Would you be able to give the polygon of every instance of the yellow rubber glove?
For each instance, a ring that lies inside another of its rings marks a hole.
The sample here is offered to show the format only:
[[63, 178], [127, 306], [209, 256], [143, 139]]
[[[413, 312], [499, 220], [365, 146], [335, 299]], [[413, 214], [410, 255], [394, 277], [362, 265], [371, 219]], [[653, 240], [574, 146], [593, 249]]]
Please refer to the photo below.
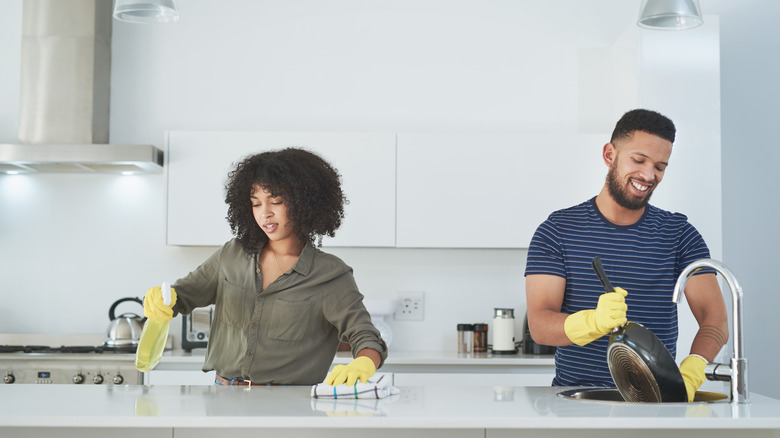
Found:
[[627, 308], [625, 301], [628, 292], [617, 286], [614, 292], [608, 292], [601, 295], [595, 309], [583, 310], [570, 315], [566, 319], [564, 325], [565, 333], [572, 342], [578, 345], [583, 346], [610, 332], [614, 328], [623, 325], [627, 320], [626, 314]]
[[171, 287], [171, 301], [170, 305], [165, 305], [162, 297], [161, 286], [149, 288], [143, 300], [144, 312], [144, 316], [149, 319], [160, 322], [166, 322], [171, 320], [173, 316], [173, 307], [175, 304], [177, 299], [177, 295], [174, 288]]
[[362, 356], [355, 359], [347, 365], [336, 365], [326, 379], [324, 384], [336, 386], [346, 382], [346, 386], [354, 386], [359, 379], [361, 383], [366, 383], [368, 378], [372, 376], [376, 370], [374, 363], [369, 357]]
[[704, 358], [698, 355], [691, 354], [682, 361], [680, 365], [680, 369], [685, 385], [689, 402], [692, 402], [697, 390], [704, 382], [706, 380], [705, 369], [707, 362]]

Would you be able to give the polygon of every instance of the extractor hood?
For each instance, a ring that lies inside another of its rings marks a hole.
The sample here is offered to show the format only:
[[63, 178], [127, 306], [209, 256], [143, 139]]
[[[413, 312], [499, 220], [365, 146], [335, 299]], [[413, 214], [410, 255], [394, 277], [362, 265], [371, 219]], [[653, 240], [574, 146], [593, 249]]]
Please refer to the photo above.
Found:
[[124, 174], [157, 173], [161, 172], [163, 163], [163, 152], [159, 149], [152, 145], [124, 144], [0, 144], [0, 173], [12, 174], [42, 172], [49, 173], [63, 173], [67, 172], [84, 173], [111, 173]]
[[137, 144], [109, 144], [109, 113], [112, 15], [112, 2], [103, 0], [23, 0], [19, 144], [0, 144], [0, 173], [62, 172], [137, 173], [162, 172], [163, 152], [153, 145]]

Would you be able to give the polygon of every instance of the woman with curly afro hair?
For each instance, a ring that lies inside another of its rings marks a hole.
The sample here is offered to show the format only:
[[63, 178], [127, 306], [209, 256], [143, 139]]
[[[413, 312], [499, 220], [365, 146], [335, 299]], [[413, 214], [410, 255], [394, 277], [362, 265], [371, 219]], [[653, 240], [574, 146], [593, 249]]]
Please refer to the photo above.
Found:
[[[278, 384], [307, 385], [323, 382], [329, 385], [354, 385], [358, 380], [365, 382], [386, 359], [388, 347], [372, 323], [352, 274], [352, 269], [336, 256], [324, 252], [315, 246], [315, 240], [325, 235], [334, 236], [344, 216], [345, 195], [342, 191], [339, 172], [320, 156], [299, 147], [253, 154], [239, 162], [229, 174], [226, 186], [227, 220], [235, 237], [220, 248], [195, 270], [173, 284], [173, 304], [163, 304], [159, 286], [148, 290], [144, 300], [146, 317], [162, 321], [169, 320], [176, 313], [188, 314], [197, 307], [215, 305], [203, 371], [216, 370], [216, 385]], [[349, 343], [355, 359], [347, 365], [338, 365], [328, 374], [339, 342]]]
[[[276, 197], [283, 198], [288, 217], [296, 219], [290, 223], [290, 230], [302, 243], [309, 242], [314, 243], [315, 237], [327, 235], [333, 237], [344, 216], [344, 206], [346, 199], [341, 189], [339, 173], [322, 158], [303, 149], [290, 148], [279, 151], [263, 153], [251, 156], [239, 163], [229, 175], [229, 181], [226, 187], [226, 202], [229, 206], [227, 218], [233, 232], [246, 251], [251, 254], [255, 254], [263, 244], [274, 238], [265, 232], [260, 221], [256, 219], [254, 209], [249, 209], [247, 193], [256, 191], [259, 186], [261, 192], [268, 192]], [[252, 192], [252, 196], [261, 194]]]

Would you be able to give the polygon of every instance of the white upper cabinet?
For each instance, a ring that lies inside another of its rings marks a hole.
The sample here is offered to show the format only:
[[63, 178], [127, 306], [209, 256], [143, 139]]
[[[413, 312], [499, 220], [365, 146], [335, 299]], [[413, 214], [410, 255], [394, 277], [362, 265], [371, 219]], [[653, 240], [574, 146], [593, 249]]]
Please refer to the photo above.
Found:
[[233, 238], [226, 220], [227, 208], [224, 199], [227, 175], [237, 162], [251, 154], [293, 146], [305, 148], [319, 154], [337, 168], [342, 177], [342, 187], [349, 202], [345, 207], [345, 218], [335, 238], [324, 237], [323, 246], [386, 247], [395, 245], [395, 154], [395, 133], [288, 132], [170, 131], [168, 135], [167, 168], [167, 245], [218, 246]]
[[609, 134], [567, 134], [483, 131], [479, 132], [398, 133], [398, 164], [397, 247], [460, 248], [526, 248], [536, 228], [552, 211], [574, 205], [596, 195], [602, 184], [606, 169], [601, 158], [601, 149], [609, 139]]
[[[325, 238], [322, 245], [336, 247], [474, 248], [527, 248], [537, 227], [551, 212], [578, 204], [595, 196], [602, 187], [608, 169], [602, 159], [602, 148], [609, 140], [610, 133], [538, 133], [517, 131], [403, 132], [397, 134], [261, 132], [219, 132], [171, 131], [168, 142], [168, 224], [167, 244], [172, 245], [218, 246], [232, 238], [225, 217], [224, 190], [227, 174], [237, 161], [250, 154], [288, 146], [302, 146], [320, 154], [341, 172], [344, 190], [349, 201], [344, 222], [334, 238]], [[671, 178], [664, 183], [661, 209], [678, 202], [688, 182]], [[685, 212], [694, 217], [705, 216], [713, 207], [688, 203]], [[681, 149], [674, 154], [681, 161], [695, 150]], [[717, 167], [697, 170], [697, 175], [717, 173]]]

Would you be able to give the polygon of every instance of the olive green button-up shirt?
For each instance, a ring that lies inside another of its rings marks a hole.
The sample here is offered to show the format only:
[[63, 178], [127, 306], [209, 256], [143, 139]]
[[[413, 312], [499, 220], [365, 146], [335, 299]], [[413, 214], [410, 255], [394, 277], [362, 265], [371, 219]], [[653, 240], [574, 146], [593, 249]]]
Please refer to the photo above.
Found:
[[340, 341], [349, 343], [353, 356], [366, 347], [380, 352], [383, 363], [387, 356], [387, 346], [372, 323], [354, 279], [351, 268], [340, 259], [307, 244], [293, 267], [262, 291], [263, 280], [258, 257], [251, 257], [234, 238], [210, 256], [203, 264], [173, 285], [177, 295], [174, 311], [188, 315], [194, 308], [215, 304], [215, 308], [203, 370], [214, 370], [221, 376], [228, 378], [240, 377], [259, 383], [296, 384], [302, 385], [320, 383], [326, 376]]

